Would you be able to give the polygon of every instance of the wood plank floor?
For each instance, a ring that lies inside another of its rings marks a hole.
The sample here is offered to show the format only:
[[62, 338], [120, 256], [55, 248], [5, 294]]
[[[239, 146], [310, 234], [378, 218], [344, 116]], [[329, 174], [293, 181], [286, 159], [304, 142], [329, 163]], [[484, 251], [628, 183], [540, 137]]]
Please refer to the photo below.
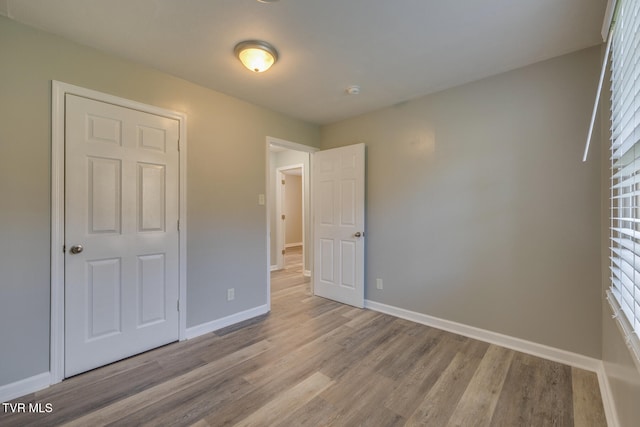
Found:
[[357, 309], [310, 295], [307, 279], [301, 276], [301, 254], [295, 250], [286, 255], [287, 269], [272, 274], [272, 313], [186, 342], [172, 344], [67, 380], [40, 392], [17, 399], [13, 402], [52, 404], [53, 410], [50, 414], [12, 414], [0, 411], [0, 426], [97, 426], [101, 425], [126, 426], [372, 426], [606, 426], [596, 374], [371, 311]]

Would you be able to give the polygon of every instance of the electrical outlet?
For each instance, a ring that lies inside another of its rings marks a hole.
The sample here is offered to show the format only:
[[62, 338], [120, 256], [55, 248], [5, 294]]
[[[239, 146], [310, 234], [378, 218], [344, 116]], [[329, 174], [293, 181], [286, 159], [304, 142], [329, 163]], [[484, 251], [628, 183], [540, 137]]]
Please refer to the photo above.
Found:
[[258, 197], [258, 204], [261, 205], [265, 205], [265, 195], [263, 194], [259, 194]]
[[227, 291], [227, 300], [229, 301], [234, 300], [235, 296], [235, 289], [233, 288], [229, 288]]
[[381, 278], [377, 278], [376, 281], [376, 287], [378, 290], [382, 290], [383, 288], [383, 280]]

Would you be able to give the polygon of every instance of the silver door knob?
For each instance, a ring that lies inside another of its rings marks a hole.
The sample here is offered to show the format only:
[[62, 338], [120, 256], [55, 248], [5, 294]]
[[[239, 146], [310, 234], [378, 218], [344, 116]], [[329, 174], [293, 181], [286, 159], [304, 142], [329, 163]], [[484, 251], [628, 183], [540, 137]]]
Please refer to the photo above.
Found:
[[82, 252], [84, 248], [83, 247], [82, 245], [75, 245], [70, 248], [71, 255], [72, 254], [78, 254]]
[[357, 231], [354, 235], [354, 237], [358, 238], [364, 235], [364, 233], [358, 232]]

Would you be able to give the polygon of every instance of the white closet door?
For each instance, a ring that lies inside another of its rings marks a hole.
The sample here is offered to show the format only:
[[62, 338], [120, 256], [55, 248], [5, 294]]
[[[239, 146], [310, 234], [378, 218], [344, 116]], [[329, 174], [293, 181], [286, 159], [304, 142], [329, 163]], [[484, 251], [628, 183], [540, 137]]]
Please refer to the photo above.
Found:
[[178, 299], [179, 295], [178, 176], [179, 155], [178, 151], [179, 123], [175, 120], [77, 96], [66, 94], [65, 172], [65, 377], [71, 376], [176, 340], [179, 332]]

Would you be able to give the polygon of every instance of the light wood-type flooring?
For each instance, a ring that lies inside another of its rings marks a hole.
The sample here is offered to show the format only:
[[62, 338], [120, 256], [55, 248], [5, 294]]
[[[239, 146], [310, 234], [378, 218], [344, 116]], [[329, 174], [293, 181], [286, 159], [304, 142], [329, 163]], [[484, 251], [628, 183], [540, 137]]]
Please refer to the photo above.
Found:
[[61, 425], [84, 426], [266, 426], [606, 426], [596, 374], [371, 311], [358, 309], [313, 296], [309, 293], [309, 281], [301, 275], [301, 258], [298, 250], [287, 255], [287, 269], [272, 274], [272, 313], [183, 343], [172, 344], [78, 376], [13, 402], [52, 404], [51, 414], [6, 414], [0, 409], [0, 426]]

